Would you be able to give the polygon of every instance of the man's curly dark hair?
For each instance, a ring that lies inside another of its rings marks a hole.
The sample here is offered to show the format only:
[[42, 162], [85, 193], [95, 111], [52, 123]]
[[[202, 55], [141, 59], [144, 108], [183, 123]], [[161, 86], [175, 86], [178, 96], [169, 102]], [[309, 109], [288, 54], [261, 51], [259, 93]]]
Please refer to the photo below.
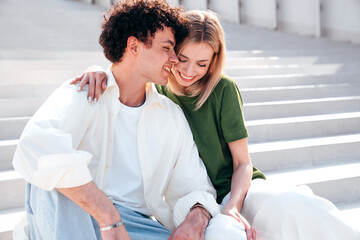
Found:
[[140, 41], [151, 47], [152, 42], [149, 36], [154, 37], [156, 30], [164, 30], [164, 26], [172, 28], [175, 35], [175, 39], [177, 43], [181, 42], [187, 34], [187, 29], [188, 25], [186, 21], [182, 16], [183, 9], [171, 7], [163, 0], [128, 0], [126, 1], [120, 1], [112, 7], [109, 10], [104, 16], [104, 21], [102, 25], [102, 32], [100, 36], [99, 41], [104, 50], [105, 57], [110, 61], [114, 63], [121, 61], [127, 45], [127, 40], [130, 36], [134, 36]]

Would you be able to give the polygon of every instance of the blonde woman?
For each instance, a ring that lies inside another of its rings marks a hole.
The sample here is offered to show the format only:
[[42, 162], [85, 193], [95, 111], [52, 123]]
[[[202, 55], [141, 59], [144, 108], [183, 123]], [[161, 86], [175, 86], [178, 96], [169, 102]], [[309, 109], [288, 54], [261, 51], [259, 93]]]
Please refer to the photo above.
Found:
[[[225, 44], [223, 30], [216, 15], [209, 11], [190, 11], [185, 14], [190, 22], [189, 34], [183, 42], [178, 44], [175, 49], [179, 60], [174, 66], [167, 86], [157, 86], [158, 92], [168, 97], [181, 107], [189, 123], [201, 157], [206, 167], [209, 176], [217, 192], [217, 201], [221, 206], [223, 215], [232, 218], [245, 227], [247, 239], [285, 240], [294, 239], [308, 240], [331, 239], [358, 239], [358, 233], [345, 223], [339, 216], [339, 212], [333, 204], [326, 200], [313, 195], [310, 189], [294, 188], [290, 189], [271, 185], [260, 171], [253, 167], [249, 154], [247, 141], [248, 133], [246, 129], [243, 115], [241, 95], [234, 81], [222, 74], [225, 60]], [[104, 73], [98, 71], [86, 73], [73, 81], [80, 82], [79, 91], [89, 81], [89, 99], [97, 100], [100, 96], [101, 88], [105, 88]], [[222, 235], [217, 239], [227, 239]]]

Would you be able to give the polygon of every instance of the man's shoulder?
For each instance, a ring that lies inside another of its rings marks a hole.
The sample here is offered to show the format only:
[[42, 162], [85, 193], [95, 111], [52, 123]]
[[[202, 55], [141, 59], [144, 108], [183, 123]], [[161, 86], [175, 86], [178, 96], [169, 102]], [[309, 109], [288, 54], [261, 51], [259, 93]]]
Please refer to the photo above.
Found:
[[166, 111], [171, 112], [175, 114], [179, 114], [183, 115], [183, 112], [180, 106], [172, 101], [171, 99], [166, 96], [165, 96], [161, 94], [157, 93], [161, 102], [161, 103]]
[[88, 90], [86, 85], [81, 92], [77, 90], [77, 85], [70, 84], [71, 80], [68, 80], [63, 83], [52, 93], [48, 99], [49, 101], [54, 102], [61, 105], [74, 104], [87, 105], [89, 104], [87, 100], [87, 94]]
[[173, 118], [173, 120], [179, 120], [183, 121], [185, 118], [183, 111], [179, 105], [175, 103], [169, 98], [168, 97], [161, 94], [155, 89], [152, 94], [155, 94], [157, 99], [159, 102], [161, 106], [162, 111], [170, 118]]
[[70, 84], [71, 80], [68, 80], [61, 84], [46, 100], [38, 110], [33, 117], [34, 119], [46, 117], [51, 117], [66, 115], [71, 114], [72, 118], [76, 118], [76, 115], [86, 112], [89, 113], [96, 109], [95, 104], [92, 104], [87, 101], [87, 90], [77, 91], [77, 86]]

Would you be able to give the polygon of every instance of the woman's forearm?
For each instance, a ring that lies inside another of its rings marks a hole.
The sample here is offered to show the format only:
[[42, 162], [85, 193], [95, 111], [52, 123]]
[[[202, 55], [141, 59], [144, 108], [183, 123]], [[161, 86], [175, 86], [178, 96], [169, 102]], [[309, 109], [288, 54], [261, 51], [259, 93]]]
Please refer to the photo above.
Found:
[[251, 162], [249, 163], [243, 163], [238, 165], [236, 169], [234, 168], [232, 179], [231, 189], [231, 193], [229, 201], [227, 205], [237, 208], [239, 212], [241, 211], [246, 195], [251, 183], [252, 176], [253, 170]]
[[236, 207], [237, 211], [241, 211], [247, 192], [250, 186], [253, 172], [253, 168], [252, 164], [248, 150], [247, 138], [228, 143], [232, 155], [233, 161], [233, 172], [231, 188], [231, 193], [230, 198], [227, 204], [226, 208], [229, 209]]

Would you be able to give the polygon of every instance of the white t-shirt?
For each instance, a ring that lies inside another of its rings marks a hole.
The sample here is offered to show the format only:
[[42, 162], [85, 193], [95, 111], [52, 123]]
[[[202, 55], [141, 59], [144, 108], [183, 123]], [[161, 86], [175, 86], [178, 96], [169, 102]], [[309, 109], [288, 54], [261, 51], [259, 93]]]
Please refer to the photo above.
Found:
[[145, 202], [143, 181], [139, 162], [138, 149], [138, 140], [137, 133], [139, 118], [146, 103], [139, 107], [129, 107], [123, 104], [119, 100], [120, 108], [117, 116], [114, 135], [113, 156], [112, 165], [110, 171], [106, 193], [107, 196], [112, 197], [114, 202], [138, 212], [150, 216], [151, 214]]

